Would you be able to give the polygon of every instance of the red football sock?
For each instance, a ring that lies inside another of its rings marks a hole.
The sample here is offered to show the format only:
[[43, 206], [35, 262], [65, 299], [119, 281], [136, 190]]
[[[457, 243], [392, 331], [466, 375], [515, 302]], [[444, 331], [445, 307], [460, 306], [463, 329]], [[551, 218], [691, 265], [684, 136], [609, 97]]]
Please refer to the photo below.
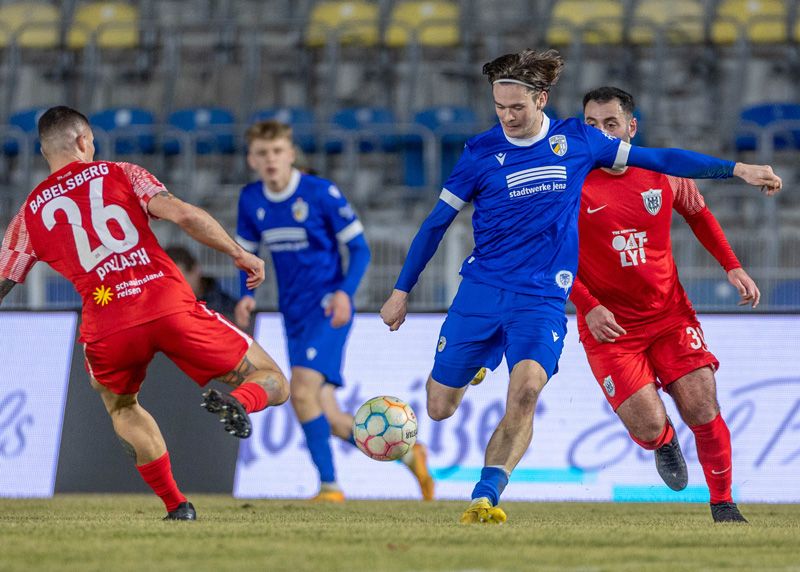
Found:
[[709, 487], [711, 503], [732, 502], [731, 490], [732, 484], [732, 459], [730, 431], [719, 413], [711, 422], [701, 425], [690, 427], [695, 436], [698, 459], [703, 469], [706, 481]]
[[169, 453], [165, 452], [166, 453], [156, 460], [136, 467], [143, 479], [164, 502], [168, 512], [171, 512], [177, 508], [179, 504], [186, 501], [186, 497], [180, 492], [174, 479], [172, 474]]
[[661, 433], [654, 441], [642, 441], [632, 434], [630, 434], [632, 440], [646, 450], [653, 450], [657, 449], [671, 441], [674, 435], [674, 429], [668, 419]]
[[238, 400], [244, 407], [247, 413], [257, 412], [266, 408], [268, 404], [268, 396], [263, 387], [253, 382], [248, 382], [243, 384], [231, 392], [231, 396]]

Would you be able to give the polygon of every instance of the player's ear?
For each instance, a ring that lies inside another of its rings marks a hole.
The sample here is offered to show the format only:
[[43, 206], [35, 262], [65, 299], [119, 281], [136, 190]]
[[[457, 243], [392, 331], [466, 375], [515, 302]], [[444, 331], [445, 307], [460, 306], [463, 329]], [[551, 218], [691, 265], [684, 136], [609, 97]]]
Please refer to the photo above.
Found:
[[549, 97], [549, 93], [546, 91], [541, 91], [537, 96], [536, 104], [537, 110], [543, 110], [548, 102]]
[[632, 117], [629, 124], [629, 130], [631, 140], [635, 136], [638, 129], [638, 123], [636, 118]]

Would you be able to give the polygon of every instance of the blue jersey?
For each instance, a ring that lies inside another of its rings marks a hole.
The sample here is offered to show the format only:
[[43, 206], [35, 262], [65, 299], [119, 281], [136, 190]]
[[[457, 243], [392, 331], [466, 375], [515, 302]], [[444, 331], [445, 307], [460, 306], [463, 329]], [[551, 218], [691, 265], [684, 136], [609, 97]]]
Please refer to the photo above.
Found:
[[475, 249], [462, 265], [461, 274], [466, 278], [519, 293], [550, 297], [567, 298], [577, 269], [578, 255], [578, 215], [582, 185], [588, 173], [596, 167], [624, 166], [630, 146], [621, 144], [619, 140], [575, 119], [551, 120], [545, 114], [540, 134], [530, 139], [523, 140], [507, 138], [499, 124], [469, 140], [459, 161], [444, 186], [439, 198], [458, 211], [471, 201], [475, 208], [473, 218]]
[[[325, 296], [341, 288], [344, 277], [339, 246], [363, 234], [363, 227], [349, 204], [337, 187], [331, 181], [293, 171], [287, 189], [277, 193], [269, 192], [261, 181], [249, 184], [242, 189], [238, 207], [237, 242], [250, 252], [257, 253], [262, 245], [270, 251], [276, 274], [279, 297], [279, 307], [286, 320], [287, 330], [293, 324], [301, 321], [322, 304]], [[251, 294], [243, 284], [242, 294]]]

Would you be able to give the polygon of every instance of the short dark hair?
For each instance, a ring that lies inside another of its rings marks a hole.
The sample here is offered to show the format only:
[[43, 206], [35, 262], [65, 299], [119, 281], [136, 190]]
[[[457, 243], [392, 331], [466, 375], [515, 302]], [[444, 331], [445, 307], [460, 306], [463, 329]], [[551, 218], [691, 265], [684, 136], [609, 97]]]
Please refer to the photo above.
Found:
[[558, 80], [564, 65], [564, 60], [556, 50], [548, 50], [540, 52], [531, 49], [527, 49], [518, 53], [506, 54], [495, 59], [485, 64], [482, 69], [482, 73], [486, 75], [490, 84], [498, 80], [508, 79], [524, 83], [537, 92], [547, 92]]
[[621, 109], [629, 117], [633, 116], [635, 109], [635, 104], [634, 97], [629, 93], [619, 88], [612, 86], [604, 86], [590, 91], [584, 95], [583, 100], [584, 109], [589, 101], [595, 101], [599, 103], [606, 103], [616, 99], [620, 102]]
[[187, 248], [177, 245], [173, 245], [166, 248], [165, 251], [175, 264], [184, 267], [187, 271], [191, 271], [196, 267], [197, 263], [196, 259]]
[[76, 110], [66, 106], [56, 106], [47, 110], [40, 118], [38, 122], [38, 131], [39, 139], [42, 140], [60, 134], [65, 130], [72, 127], [81, 128], [91, 126], [86, 116]]

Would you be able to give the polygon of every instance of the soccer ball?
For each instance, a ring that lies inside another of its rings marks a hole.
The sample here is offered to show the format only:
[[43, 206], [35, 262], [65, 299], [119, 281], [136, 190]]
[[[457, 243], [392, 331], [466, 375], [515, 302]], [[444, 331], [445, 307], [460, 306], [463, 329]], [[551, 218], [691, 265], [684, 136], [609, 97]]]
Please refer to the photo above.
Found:
[[397, 460], [407, 453], [416, 442], [417, 428], [417, 422], [416, 415], [408, 404], [398, 398], [390, 396], [377, 396], [364, 403], [355, 414], [353, 427], [355, 442], [359, 449], [372, 459], [383, 461]]

